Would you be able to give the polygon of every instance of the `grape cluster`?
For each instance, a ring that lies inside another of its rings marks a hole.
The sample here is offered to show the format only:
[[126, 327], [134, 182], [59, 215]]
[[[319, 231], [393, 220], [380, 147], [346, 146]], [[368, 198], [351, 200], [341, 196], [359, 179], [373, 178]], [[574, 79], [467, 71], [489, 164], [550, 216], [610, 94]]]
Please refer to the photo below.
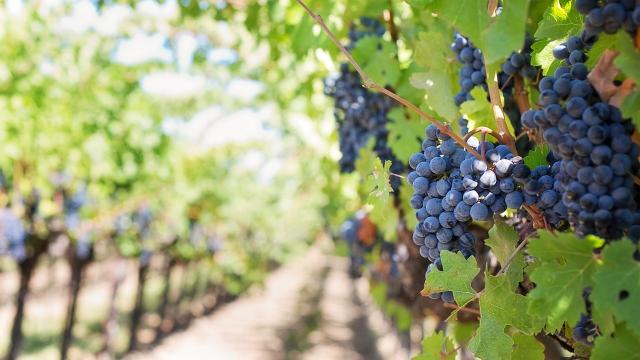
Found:
[[602, 32], [609, 34], [613, 34], [622, 29], [633, 35], [639, 25], [640, 27], [640, 7], [635, 0], [608, 0], [604, 1], [592, 0], [577, 0], [575, 4], [577, 10], [585, 16], [584, 30], [590, 34], [596, 35]]
[[[471, 99], [470, 93], [473, 88], [477, 86], [482, 86], [487, 92], [486, 75], [486, 70], [482, 51], [474, 46], [467, 38], [457, 32], [454, 36], [454, 40], [451, 45], [451, 50], [455, 52], [458, 60], [462, 65], [459, 82], [461, 90], [455, 97], [454, 101], [458, 107], [464, 102]], [[510, 94], [513, 83], [511, 79], [514, 75], [518, 74], [526, 78], [532, 79], [536, 77], [539, 70], [531, 65], [531, 49], [532, 39], [528, 36], [522, 51], [512, 53], [502, 66], [502, 71], [498, 75], [498, 80], [499, 86], [505, 94]], [[505, 99], [506, 103], [510, 99]]]
[[553, 50], [553, 56], [558, 60], [563, 61], [564, 65], [569, 66], [579, 64], [572, 75], [572, 77], [578, 79], [585, 78], [588, 73], [588, 70], [584, 64], [586, 57], [585, 51], [596, 41], [597, 37], [589, 36], [587, 32], [583, 32], [580, 36], [572, 36], [568, 38], [566, 42], [556, 46]]
[[85, 204], [87, 200], [86, 193], [86, 187], [82, 187], [73, 194], [68, 194], [68, 191], [64, 191], [64, 204], [63, 202], [64, 219], [67, 229], [72, 230], [76, 229], [78, 227], [80, 220], [80, 210]]
[[526, 165], [521, 163], [515, 165], [512, 172], [512, 176], [519, 185], [518, 189], [508, 194], [505, 199], [507, 206], [512, 209], [519, 209], [523, 204], [533, 206], [542, 211], [548, 224], [558, 230], [563, 230], [567, 228], [567, 210], [561, 199], [560, 174], [561, 162], [551, 160], [552, 165], [539, 165], [532, 170]]
[[359, 19], [360, 25], [358, 28], [355, 24], [351, 24], [348, 32], [348, 36], [350, 43], [346, 48], [351, 49], [357, 42], [363, 38], [374, 35], [375, 36], [382, 37], [386, 31], [384, 25], [377, 20], [373, 18], [367, 17], [362, 17]]
[[628, 120], [623, 118], [618, 108], [601, 101], [596, 91], [587, 78], [588, 70], [584, 62], [586, 58], [584, 51], [594, 39], [588, 39], [584, 34], [580, 37], [574, 36], [554, 49], [554, 56], [565, 64], [557, 69], [554, 75], [545, 77], [539, 83], [539, 103], [542, 109], [526, 111], [522, 116], [522, 124], [541, 133], [545, 142], [549, 144], [554, 156], [561, 160], [557, 189], [562, 193], [562, 201], [567, 211], [567, 219], [579, 235], [595, 234], [609, 240], [620, 238], [626, 231], [633, 240], [640, 238], [640, 215], [636, 210], [635, 193], [631, 173], [636, 167], [636, 160], [639, 150], [630, 138], [635, 126]]
[[[492, 219], [494, 215], [503, 213], [508, 208], [507, 197], [513, 203], [514, 192], [521, 195], [515, 171], [524, 166], [522, 157], [513, 155], [507, 146], [494, 144], [487, 142], [480, 144], [476, 138], [469, 138], [468, 143], [480, 152], [485, 154], [485, 161], [477, 159], [434, 125], [429, 125], [426, 130], [426, 139], [422, 145], [422, 152], [412, 155], [408, 163], [413, 170], [407, 178], [415, 191], [410, 201], [418, 222], [413, 234], [413, 242], [420, 247], [420, 254], [433, 263], [428, 267], [427, 274], [435, 268], [442, 270], [440, 255], [441, 250], [459, 251], [466, 257], [473, 255], [476, 239], [468, 227], [474, 221], [487, 221]], [[441, 293], [433, 296], [440, 296], [446, 301], [453, 300], [450, 293]], [[530, 171], [521, 178], [531, 178]], [[515, 207], [522, 205], [522, 199]]]
[[[388, 132], [386, 125], [389, 121], [387, 114], [396, 105], [393, 100], [382, 94], [373, 92], [363, 87], [358, 73], [345, 63], [341, 65], [340, 72], [337, 76], [330, 76], [325, 79], [324, 93], [335, 100], [335, 115], [338, 126], [339, 140], [339, 145], [342, 156], [339, 162], [340, 170], [345, 173], [352, 172], [355, 168], [355, 162], [361, 149], [367, 146], [370, 139], [374, 139], [373, 150], [382, 161], [392, 160], [391, 173], [403, 173], [405, 166], [394, 155], [387, 142], [388, 138]], [[363, 32], [350, 31], [350, 37], [353, 42], [365, 36], [375, 35], [380, 36], [384, 29], [375, 19], [361, 19], [361, 24], [368, 24], [367, 28], [375, 29]], [[399, 178], [393, 177], [390, 182], [394, 190], [398, 189], [400, 182]], [[377, 25], [369, 22], [375, 22]]]
[[349, 253], [349, 259], [350, 261], [349, 268], [350, 277], [357, 278], [361, 276], [361, 269], [365, 262], [364, 256], [369, 249], [365, 248], [358, 238], [358, 231], [360, 227], [360, 222], [358, 215], [347, 220], [342, 224], [340, 233], [342, 238], [347, 242]]

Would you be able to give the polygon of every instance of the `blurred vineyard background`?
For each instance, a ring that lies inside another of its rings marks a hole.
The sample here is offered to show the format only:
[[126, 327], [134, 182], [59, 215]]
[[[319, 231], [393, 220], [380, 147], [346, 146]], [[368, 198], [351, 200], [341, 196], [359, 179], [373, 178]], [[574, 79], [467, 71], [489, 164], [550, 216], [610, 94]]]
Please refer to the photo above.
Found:
[[[320, 84], [318, 75], [302, 64], [292, 68], [246, 24], [254, 6], [242, 1], [33, 1], [9, 0], [0, 7], [0, 303], [0, 352], [10, 358], [90, 358], [94, 356], [119, 357], [130, 351], [148, 348], [176, 330], [187, 327], [192, 319], [211, 312], [254, 285], [261, 284], [273, 269], [304, 252], [342, 206], [340, 196], [327, 197], [338, 186], [336, 152], [331, 135], [334, 123], [324, 98], [305, 99], [307, 94]], [[307, 114], [319, 114], [312, 122]]]

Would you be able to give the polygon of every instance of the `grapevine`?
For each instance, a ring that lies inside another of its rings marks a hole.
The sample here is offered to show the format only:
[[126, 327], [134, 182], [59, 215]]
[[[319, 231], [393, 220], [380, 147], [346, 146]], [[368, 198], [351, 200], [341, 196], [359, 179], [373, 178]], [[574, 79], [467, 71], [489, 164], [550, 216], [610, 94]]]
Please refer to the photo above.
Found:
[[[554, 318], [536, 305], [563, 296], [550, 293], [545, 286], [553, 286], [554, 279], [544, 278], [545, 266], [553, 267], [544, 253], [555, 237], [567, 244], [579, 244], [584, 254], [596, 254], [616, 248], [618, 238], [624, 244], [637, 244], [640, 233], [640, 217], [637, 212], [635, 174], [638, 169], [638, 147], [632, 138], [636, 125], [619, 98], [611, 102], [611, 89], [599, 77], [606, 76], [607, 66], [622, 66], [624, 75], [632, 76], [623, 63], [614, 61], [588, 63], [589, 56], [600, 56], [603, 47], [616, 47], [603, 33], [625, 39], [620, 30], [635, 37], [640, 20], [640, 10], [635, 1], [576, 1], [561, 5], [575, 17], [584, 18], [584, 27], [578, 26], [557, 45], [548, 48], [554, 58], [552, 71], [546, 63], [540, 71], [531, 62], [539, 64], [540, 43], [548, 39], [539, 37], [542, 30], [530, 29], [534, 35], [522, 34], [525, 44], [502, 57], [499, 63], [491, 56], [491, 66], [487, 66], [482, 45], [487, 46], [487, 41], [476, 33], [467, 34], [455, 26], [471, 29], [451, 14], [461, 11], [453, 5], [433, 5], [456, 31], [451, 48], [461, 66], [457, 72], [460, 92], [452, 96], [453, 103], [467, 111], [467, 102], [488, 102], [495, 126], [471, 128], [469, 114], [457, 116], [461, 137], [428, 116], [420, 116], [432, 122], [421, 137], [422, 148], [408, 159], [410, 170], [406, 178], [413, 192], [408, 202], [415, 211], [416, 223], [412, 238], [425, 262], [426, 278], [423, 295], [458, 304], [458, 310], [470, 305], [479, 307], [480, 326], [468, 346], [480, 359], [509, 358], [507, 348], [497, 354], [482, 338], [493, 315], [490, 308], [501, 285], [511, 289], [499, 296], [513, 296], [531, 304], [514, 314], [528, 320], [540, 315], [547, 327], [520, 323], [515, 319], [500, 319], [524, 334], [543, 332], [556, 339], [559, 346], [584, 356], [584, 349], [572, 344], [579, 342], [598, 359], [607, 351], [601, 336], [617, 332], [631, 314], [617, 311], [613, 326], [605, 330], [593, 310], [610, 306], [597, 296], [606, 285], [595, 280], [605, 276], [603, 268], [571, 285], [571, 290], [586, 300], [574, 302], [581, 309], [568, 309]], [[372, 82], [319, 16], [300, 0], [301, 4], [339, 48], [359, 74], [365, 86], [388, 96], [415, 111], [415, 105]], [[470, 287], [476, 258], [481, 262], [487, 256], [495, 256], [499, 262], [480, 266], [490, 268], [479, 291]], [[496, 2], [488, 7], [487, 26], [497, 25], [507, 11]], [[507, 124], [514, 121], [517, 139], [527, 134], [531, 143], [516, 147]], [[544, 13], [539, 26], [544, 27], [558, 20]], [[573, 259], [567, 264], [578, 265], [593, 266], [592, 260]], [[489, 95], [485, 99], [470, 95], [478, 87]], [[488, 233], [470, 232], [471, 227], [480, 225], [489, 229]], [[531, 92], [538, 93], [533, 108], [526, 96]], [[556, 332], [564, 328], [572, 335], [573, 341]], [[514, 224], [516, 231], [505, 229], [507, 223]], [[627, 90], [633, 80], [623, 78]], [[529, 268], [529, 264], [540, 264], [541, 268]], [[488, 142], [491, 135], [498, 143]], [[459, 276], [467, 270], [469, 277]], [[626, 288], [620, 293], [629, 296]]]

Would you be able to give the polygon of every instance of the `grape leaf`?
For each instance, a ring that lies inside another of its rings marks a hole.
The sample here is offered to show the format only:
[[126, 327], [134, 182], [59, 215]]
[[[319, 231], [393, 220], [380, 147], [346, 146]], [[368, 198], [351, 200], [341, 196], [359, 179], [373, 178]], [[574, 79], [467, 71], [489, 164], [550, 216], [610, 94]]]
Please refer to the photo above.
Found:
[[455, 94], [458, 90], [457, 85], [457, 78], [456, 63], [453, 59], [453, 55], [450, 49], [452, 38], [451, 32], [440, 18], [424, 15], [422, 23], [428, 30], [419, 34], [415, 49], [415, 63], [421, 67], [423, 72], [414, 73], [410, 80], [414, 87], [425, 90], [427, 95], [427, 104], [442, 117], [450, 121], [456, 117], [458, 110], [453, 100]]
[[488, 95], [481, 87], [476, 87], [470, 92], [473, 99], [463, 103], [460, 108], [460, 112], [469, 120], [469, 128], [471, 129], [483, 126], [492, 129], [496, 129], [495, 119], [489, 102], [486, 100]]
[[625, 118], [632, 118], [636, 126], [640, 126], [640, 90], [636, 89], [630, 94], [625, 98], [620, 107], [621, 112]]
[[[489, 232], [489, 238], [485, 240], [485, 244], [490, 247], [497, 258], [500, 264], [504, 265], [516, 248], [519, 237], [517, 233], [513, 227], [508, 225], [502, 221], [497, 221]], [[510, 288], [514, 291], [523, 277], [523, 270], [525, 265], [523, 252], [519, 251], [515, 256], [506, 272], [506, 274]]]
[[488, 64], [500, 63], [505, 59], [513, 52], [521, 49], [525, 40], [525, 35], [527, 15], [530, 0], [513, 0], [503, 3], [502, 12], [488, 28], [483, 31], [482, 36], [482, 47], [485, 63]]
[[461, 0], [457, 1], [445, 0], [435, 0], [429, 5], [428, 10], [436, 13], [452, 27], [457, 29], [461, 33], [472, 40], [476, 45], [481, 47], [481, 33], [490, 25], [490, 18], [487, 12], [486, 3], [482, 1], [470, 0]]
[[520, 333], [516, 333], [511, 336], [514, 342], [514, 350], [511, 358], [518, 360], [544, 360], [544, 348], [543, 344], [539, 342], [536, 338], [532, 336]]
[[[361, 16], [378, 17], [381, 13], [387, 9], [389, 4], [386, 0], [351, 0], [343, 3], [346, 7], [343, 12], [344, 16], [343, 17], [344, 23], [351, 23], [351, 21]], [[328, 4], [323, 0], [319, 2], [314, 8], [321, 9]]]
[[483, 315], [480, 320], [480, 324], [475, 336], [471, 340], [469, 344], [469, 350], [473, 352], [478, 358], [485, 360], [492, 360], [511, 359], [513, 340], [509, 336], [504, 333], [504, 324], [500, 322], [490, 314]]
[[545, 75], [552, 73], [561, 65], [561, 62], [556, 60], [553, 56], [552, 52], [553, 48], [561, 43], [569, 36], [579, 34], [582, 29], [583, 24], [582, 17], [572, 5], [572, 1], [568, 0], [554, 0], [552, 6], [548, 7], [537, 27], [535, 34], [536, 41], [532, 46], [532, 64], [541, 66]]
[[560, 233], [556, 236], [547, 231], [539, 231], [539, 237], [531, 239], [528, 246], [528, 253], [535, 257], [538, 264], [530, 274], [530, 278], [537, 286], [528, 294], [532, 299], [529, 309], [529, 314], [546, 318], [547, 331], [551, 332], [559, 330], [564, 322], [575, 323], [586, 310], [582, 295], [584, 288], [592, 285], [592, 277], [597, 267], [597, 263], [593, 256], [593, 250], [602, 244], [602, 240], [592, 237], [581, 239], [571, 233]]
[[472, 256], [467, 259], [460, 253], [455, 253], [448, 251], [442, 251], [441, 256], [443, 271], [435, 269], [426, 275], [425, 283], [422, 295], [427, 296], [432, 293], [447, 291], [452, 291], [454, 296], [455, 301], [459, 304], [464, 304], [471, 300], [476, 294], [475, 290], [471, 287], [471, 283], [478, 273], [479, 269], [476, 263], [475, 257]]
[[421, 354], [413, 358], [413, 360], [454, 360], [456, 357], [456, 353], [453, 342], [449, 338], [445, 338], [444, 332], [436, 332], [424, 338], [422, 342], [422, 350]]
[[398, 213], [395, 208], [392, 199], [390, 195], [392, 191], [389, 180], [389, 170], [391, 165], [391, 161], [387, 160], [383, 166], [379, 158], [376, 158], [376, 163], [371, 173], [365, 182], [365, 186], [371, 190], [367, 198], [367, 203], [373, 207], [370, 213], [370, 218], [378, 227], [384, 237], [387, 241], [394, 242], [397, 237], [397, 233], [396, 229], [398, 222]]
[[472, 322], [468, 323], [464, 322], [452, 322], [453, 329], [452, 333], [454, 341], [459, 345], [464, 345], [468, 343], [471, 339], [473, 335], [477, 330], [478, 326], [478, 322]]
[[536, 41], [532, 45], [532, 64], [536, 65], [541, 67], [544, 75], [552, 74], [562, 63], [554, 58], [552, 51], [554, 47], [562, 43], [565, 39], [555, 40], [549, 41], [551, 40], [546, 39]]
[[414, 73], [410, 79], [411, 83], [415, 88], [425, 90], [427, 98], [427, 104], [436, 112], [450, 122], [456, 117], [457, 109], [453, 101], [454, 93], [451, 82], [447, 73], [441, 69], [435, 69], [424, 72]]
[[393, 120], [387, 123], [387, 130], [389, 131], [388, 140], [388, 144], [395, 156], [401, 159], [408, 159], [421, 145], [418, 134], [422, 134], [424, 130], [425, 126], [419, 117], [413, 113], [408, 112], [405, 108], [397, 107], [388, 112], [388, 118]]
[[621, 240], [610, 244], [602, 251], [603, 266], [599, 267], [593, 278], [594, 283], [590, 299], [593, 304], [594, 319], [599, 323], [605, 323], [613, 322], [613, 319], [605, 319], [613, 316], [616, 322], [626, 322], [626, 327], [640, 337], [640, 313], [637, 308], [640, 303], [640, 262], [636, 261], [633, 254], [638, 247], [628, 240]]
[[640, 82], [640, 55], [634, 45], [632, 40], [626, 32], [619, 32], [614, 35], [603, 34], [599, 36], [598, 40], [591, 48], [588, 53], [588, 57], [587, 64], [589, 68], [593, 68], [606, 49], [617, 50], [618, 55], [614, 61], [614, 65], [624, 74], [628, 77], [633, 78], [636, 82]]
[[529, 151], [528, 155], [524, 157], [524, 161], [527, 166], [532, 169], [540, 165], [546, 165], [548, 164], [547, 160], [547, 156], [549, 152], [548, 146], [543, 144], [544, 145], [537, 145], [533, 150]]
[[461, 0], [457, 1], [443, 0], [436, 0], [429, 8], [462, 34], [470, 39], [478, 48], [483, 49], [486, 64], [498, 63], [507, 57], [513, 51], [521, 49], [524, 42], [527, 13], [530, 0], [514, 0], [504, 3], [501, 15], [494, 18], [489, 16], [485, 2], [472, 0]]
[[527, 310], [531, 299], [514, 292], [509, 283], [507, 278], [503, 275], [499, 276], [492, 276], [488, 274], [485, 277], [485, 288], [480, 299], [480, 308], [482, 316], [490, 315], [497, 321], [505, 326], [509, 325], [521, 331], [526, 334], [531, 335], [539, 330], [542, 326], [540, 319], [535, 315], [527, 316]]
[[398, 214], [394, 207], [390, 194], [393, 190], [391, 187], [389, 179], [391, 162], [387, 160], [383, 165], [381, 160], [375, 155], [371, 149], [374, 144], [371, 138], [367, 147], [360, 149], [356, 163], [356, 171], [364, 181], [360, 186], [359, 190], [361, 195], [372, 208], [369, 215], [371, 219], [378, 227], [387, 240], [392, 241], [397, 237], [396, 227], [398, 219]]
[[608, 360], [615, 359], [636, 360], [640, 360], [640, 352], [637, 350], [640, 349], [640, 337], [622, 326], [616, 327], [615, 335], [600, 336], [596, 338], [591, 359], [594, 360]]
[[634, 79], [636, 83], [640, 82], [640, 54], [635, 47], [631, 38], [624, 32], [619, 32], [618, 43], [617, 49], [619, 50], [619, 54], [614, 61], [614, 65], [624, 74], [629, 78]]
[[581, 32], [583, 25], [582, 15], [572, 6], [572, 0], [555, 0], [552, 6], [548, 8], [539, 24], [537, 29], [534, 35], [536, 39], [541, 39], [545, 38], [552, 39], [562, 39], [572, 35], [578, 34]]
[[[409, 183], [404, 178], [400, 187], [400, 195], [402, 206], [404, 210], [405, 214], [412, 214], [416, 211], [410, 205], [410, 200], [413, 195], [413, 189]], [[405, 216], [406, 225], [409, 229], [413, 229], [417, 225], [418, 221], [415, 216]]]
[[362, 38], [358, 41], [352, 51], [352, 55], [361, 66], [366, 74], [374, 81], [383, 86], [396, 84], [400, 78], [401, 74], [399, 64], [396, 58], [396, 50], [394, 45], [388, 41], [373, 35]]

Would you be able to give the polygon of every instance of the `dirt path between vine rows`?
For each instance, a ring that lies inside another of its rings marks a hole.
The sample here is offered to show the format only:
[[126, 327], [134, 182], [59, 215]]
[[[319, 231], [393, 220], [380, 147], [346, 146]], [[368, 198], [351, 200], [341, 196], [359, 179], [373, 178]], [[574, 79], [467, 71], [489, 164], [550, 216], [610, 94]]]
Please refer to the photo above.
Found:
[[162, 344], [150, 351], [130, 355], [128, 359], [222, 359], [226, 360], [277, 359], [408, 359], [409, 355], [380, 312], [371, 304], [365, 279], [353, 280], [348, 276], [346, 259], [330, 256], [318, 247], [314, 247], [311, 251], [273, 273], [268, 279], [263, 289], [257, 289], [229, 304], [225, 305], [209, 316], [196, 320], [191, 327], [164, 340]]

